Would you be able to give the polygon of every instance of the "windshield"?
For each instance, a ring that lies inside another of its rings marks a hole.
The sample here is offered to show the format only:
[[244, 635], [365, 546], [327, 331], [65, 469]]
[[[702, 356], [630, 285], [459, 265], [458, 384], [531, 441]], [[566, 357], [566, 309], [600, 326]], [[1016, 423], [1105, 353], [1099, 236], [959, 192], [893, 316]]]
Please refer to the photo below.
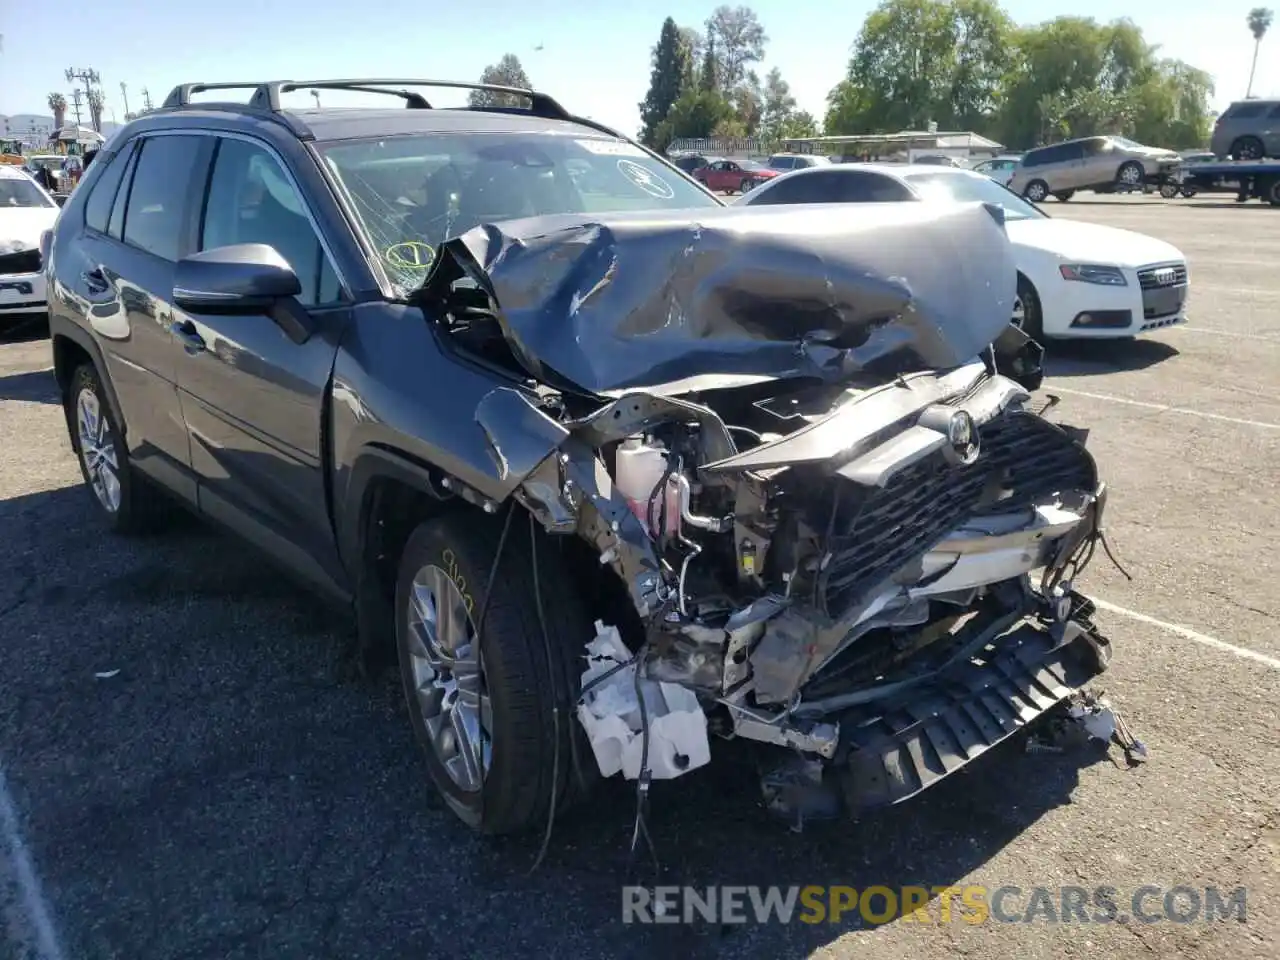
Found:
[[760, 163], [753, 161], [742, 161], [740, 164], [741, 169], [748, 171], [767, 171], [772, 172], [772, 168]]
[[[319, 147], [325, 164], [350, 196], [352, 206], [393, 284], [404, 294], [421, 285], [436, 249], [444, 242], [482, 224], [517, 218], [562, 214], [719, 207], [721, 202], [627, 141], [592, 137], [577, 138], [524, 133], [477, 134], [428, 134], [372, 140], [343, 141]], [[403, 254], [411, 247], [415, 252], [411, 258]]]
[[924, 174], [908, 174], [903, 177], [927, 201], [958, 202], [982, 202], [995, 203], [1004, 207], [1007, 220], [1018, 220], [1044, 218], [1045, 214], [1023, 199], [994, 180], [979, 175], [960, 172], [951, 173], [935, 172]]
[[48, 207], [54, 205], [30, 180], [15, 178], [5, 177], [0, 179], [0, 209], [18, 207]]

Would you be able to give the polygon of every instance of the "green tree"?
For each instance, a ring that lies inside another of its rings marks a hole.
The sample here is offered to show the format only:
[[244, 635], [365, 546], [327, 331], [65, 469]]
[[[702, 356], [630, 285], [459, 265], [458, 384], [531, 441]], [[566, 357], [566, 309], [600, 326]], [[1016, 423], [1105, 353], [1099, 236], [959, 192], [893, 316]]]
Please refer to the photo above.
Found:
[[762, 136], [769, 140], [777, 139], [782, 133], [785, 126], [796, 112], [797, 103], [779, 69], [774, 66], [767, 75], [764, 82], [759, 130]]
[[698, 88], [703, 91], [711, 93], [718, 93], [720, 89], [716, 51], [715, 36], [711, 35], [707, 40], [704, 50], [702, 63], [698, 76]]
[[873, 126], [871, 103], [871, 96], [867, 89], [853, 79], [844, 79], [829, 92], [823, 126], [828, 135], [853, 135], [879, 132]]
[[994, 110], [1011, 26], [1007, 16], [990, 0], [884, 0], [867, 18], [855, 43], [844, 84], [829, 95], [828, 132], [837, 126], [889, 131], [924, 128], [930, 120], [946, 128], [963, 118], [972, 128]]
[[685, 91], [672, 107], [667, 120], [672, 138], [703, 138], [711, 136], [725, 122], [736, 119], [732, 107], [718, 92], [695, 88]]
[[1245, 97], [1250, 97], [1255, 73], [1258, 53], [1261, 41], [1267, 32], [1273, 21], [1273, 10], [1266, 8], [1261, 7], [1250, 10], [1247, 18], [1247, 23], [1255, 42], [1250, 75]]
[[[513, 54], [507, 53], [495, 64], [488, 65], [482, 72], [479, 81], [481, 83], [527, 89], [531, 89], [531, 83], [519, 59]], [[469, 96], [469, 104], [474, 108], [493, 106], [528, 106], [528, 98], [510, 94], [479, 90], [472, 90]]]
[[660, 127], [682, 91], [688, 71], [688, 47], [681, 38], [678, 26], [669, 16], [663, 23], [659, 39], [653, 50], [650, 86], [644, 101], [639, 105], [642, 127], [640, 138], [647, 146], [659, 151], [665, 150], [667, 143], [660, 143], [657, 135]]
[[717, 65], [716, 75], [721, 92], [730, 95], [748, 80], [748, 70], [763, 59], [767, 36], [754, 10], [747, 6], [720, 5], [715, 9], [706, 24], [709, 46], [713, 40]]
[[806, 111], [799, 111], [791, 114], [782, 124], [779, 130], [779, 138], [796, 138], [815, 137], [820, 135], [820, 131], [814, 117]]

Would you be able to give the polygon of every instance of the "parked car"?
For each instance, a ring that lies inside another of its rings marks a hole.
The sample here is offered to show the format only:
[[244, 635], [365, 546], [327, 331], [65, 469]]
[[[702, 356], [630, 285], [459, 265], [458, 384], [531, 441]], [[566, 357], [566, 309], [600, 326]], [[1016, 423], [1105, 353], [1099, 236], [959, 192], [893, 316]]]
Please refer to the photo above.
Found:
[[1068, 578], [1099, 539], [1106, 491], [1080, 439], [1025, 408], [1029, 388], [998, 373], [1005, 363], [1035, 381], [1036, 345], [1008, 323], [1016, 291], [1006, 227], [983, 206], [882, 205], [875, 214], [730, 208], [645, 148], [531, 90], [528, 109], [431, 109], [406, 80], [305, 83], [304, 89], [386, 90], [417, 109], [283, 110], [292, 82], [253, 84], [251, 105], [190, 101], [215, 85], [184, 84], [104, 147], [48, 237], [53, 369], [91, 504], [109, 529], [133, 533], [158, 520], [167, 496], [234, 532], [355, 616], [365, 663], [385, 646], [396, 653], [409, 712], [432, 782], [461, 820], [485, 834], [540, 827], [585, 797], [597, 775], [669, 779], [709, 762], [709, 733], [772, 745], [777, 762], [804, 762], [805, 797], [835, 797], [853, 811], [900, 801], [957, 771], [1104, 670], [1111, 648]]
[[932, 155], [926, 154], [916, 156], [910, 163], [921, 165], [925, 165], [949, 167], [960, 167], [964, 165], [961, 160], [954, 157], [943, 155]]
[[1027, 151], [1008, 182], [1009, 188], [1035, 203], [1043, 202], [1050, 195], [1065, 202], [1078, 190], [1112, 192], [1118, 189], [1140, 189], [1151, 180], [1175, 168], [1181, 157], [1173, 151], [1145, 146], [1119, 136], [1102, 136], [1067, 141]]
[[999, 156], [990, 159], [979, 161], [970, 168], [975, 172], [989, 177], [1003, 185], [1007, 185], [1012, 177], [1014, 171], [1021, 162], [1021, 156]]
[[711, 163], [694, 171], [692, 175], [710, 190], [720, 193], [735, 193], [746, 194], [759, 185], [779, 175], [779, 171], [754, 162], [723, 159]]
[[1210, 147], [1216, 159], [1255, 160], [1266, 158], [1280, 158], [1280, 99], [1247, 99], [1234, 102], [1217, 117], [1211, 138]]
[[769, 168], [781, 172], [820, 166], [827, 166], [831, 164], [830, 158], [824, 155], [789, 153], [780, 153], [770, 157], [766, 164]]
[[1143, 234], [1098, 224], [1052, 218], [1007, 188], [974, 171], [914, 169], [910, 166], [862, 165], [787, 174], [753, 192], [741, 202], [750, 207], [802, 203], [924, 202], [929, 204], [975, 202], [1000, 205], [1015, 254], [1018, 295], [1012, 321], [1034, 339], [1127, 337], [1183, 322], [1190, 280], [1186, 258], [1175, 246]]
[[53, 227], [60, 209], [51, 196], [22, 168], [12, 165], [0, 165], [0, 334], [18, 323], [23, 323], [46, 312], [46, 287], [40, 243], [42, 234]]
[[686, 173], [690, 174], [699, 169], [706, 166], [716, 158], [709, 159], [703, 155], [697, 154], [680, 154], [671, 158], [670, 162], [679, 169]]

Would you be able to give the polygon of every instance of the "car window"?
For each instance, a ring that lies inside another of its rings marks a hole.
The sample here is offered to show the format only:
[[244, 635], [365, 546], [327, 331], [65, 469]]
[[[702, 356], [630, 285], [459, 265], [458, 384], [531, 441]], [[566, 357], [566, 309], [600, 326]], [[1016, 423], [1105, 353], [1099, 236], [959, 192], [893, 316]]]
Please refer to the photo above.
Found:
[[181, 239], [187, 210], [190, 173], [196, 166], [204, 138], [200, 136], [150, 136], [143, 141], [130, 188], [123, 226], [123, 241], [167, 260], [176, 261], [181, 255]]
[[136, 141], [128, 143], [108, 162], [103, 173], [99, 175], [85, 204], [85, 222], [88, 227], [102, 233], [108, 232], [111, 215], [121, 183], [130, 164]]
[[1248, 119], [1260, 117], [1263, 112], [1263, 105], [1256, 103], [1247, 103], [1237, 105], [1230, 110], [1230, 119]]
[[994, 203], [1004, 207], [1006, 218], [1010, 220], [1044, 219], [1047, 215], [998, 182], [987, 177], [958, 171], [905, 174], [904, 178], [917, 192], [923, 201], [958, 203], [975, 202]]
[[1079, 145], [1082, 153], [1085, 157], [1096, 156], [1101, 154], [1106, 151], [1109, 145], [1107, 141], [1099, 138], [1084, 141]]
[[277, 159], [263, 147], [237, 139], [223, 138], [219, 142], [212, 169], [201, 228], [200, 249], [205, 250], [239, 243], [260, 243], [272, 246], [290, 264], [299, 279], [302, 290], [297, 300], [308, 307], [342, 300], [337, 275], [308, 216], [304, 202]]
[[0, 177], [0, 209], [53, 207], [53, 203], [32, 181], [24, 177]]
[[1270, 111], [1267, 115], [1268, 119], [1280, 119], [1280, 103], [1277, 103]]
[[117, 191], [112, 209], [107, 232], [110, 236], [118, 240], [122, 239], [125, 211], [132, 186], [133, 174], [136, 168], [140, 150], [140, 141], [134, 141], [125, 159], [128, 164], [121, 164], [124, 170], [121, 187]]
[[872, 173], [845, 171], [834, 172], [836, 186], [836, 198], [841, 202], [861, 203], [872, 202], [899, 202], [910, 201], [914, 199], [909, 189], [900, 182], [890, 177]]
[[776, 181], [764, 189], [749, 194], [746, 203], [751, 206], [835, 202], [836, 186], [833, 182], [834, 172], [822, 171], [815, 173], [794, 174]]
[[[423, 284], [434, 250], [447, 240], [480, 225], [524, 217], [564, 214], [590, 214], [632, 210], [667, 210], [724, 206], [721, 202], [653, 156], [628, 141], [593, 134], [580, 137], [513, 132], [461, 134], [418, 134], [391, 138], [342, 140], [318, 146], [324, 165], [350, 199], [350, 205], [392, 284], [405, 294]], [[408, 248], [417, 252], [408, 261], [403, 255]]]
[[1044, 158], [1045, 150], [1029, 151], [1023, 158], [1022, 163], [1022, 167], [1031, 167], [1040, 165], [1046, 162]]

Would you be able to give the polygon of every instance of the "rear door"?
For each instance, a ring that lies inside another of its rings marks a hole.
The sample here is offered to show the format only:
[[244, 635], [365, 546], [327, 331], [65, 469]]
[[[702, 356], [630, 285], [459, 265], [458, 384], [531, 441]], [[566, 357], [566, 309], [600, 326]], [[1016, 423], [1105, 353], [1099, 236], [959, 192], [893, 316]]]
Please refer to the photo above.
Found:
[[77, 261], [59, 275], [87, 305], [88, 323], [102, 348], [104, 361], [124, 414], [128, 447], [137, 467], [194, 502], [196, 489], [189, 470], [189, 449], [176, 386], [177, 365], [183, 350], [168, 333], [173, 314], [169, 305], [176, 262], [192, 248], [192, 209], [198, 209], [199, 190], [211, 142], [202, 136], [152, 133], [134, 140], [112, 159], [95, 184], [85, 206], [85, 224], [80, 243], [73, 245]]
[[306, 343], [294, 343], [268, 315], [231, 316], [187, 313], [178, 332], [188, 346], [179, 364], [178, 380], [191, 446], [191, 463], [199, 479], [199, 501], [202, 511], [227, 524], [307, 578], [323, 585], [341, 577], [327, 495], [324, 427], [328, 386], [341, 333], [349, 317], [348, 301], [313, 214], [283, 159], [263, 142], [237, 136], [218, 137], [195, 242], [200, 251], [240, 243], [263, 243], [273, 246], [291, 265], [302, 283], [300, 301], [320, 327]]
[[1261, 126], [1259, 135], [1263, 142], [1267, 157], [1280, 157], [1280, 100], [1271, 105]]

